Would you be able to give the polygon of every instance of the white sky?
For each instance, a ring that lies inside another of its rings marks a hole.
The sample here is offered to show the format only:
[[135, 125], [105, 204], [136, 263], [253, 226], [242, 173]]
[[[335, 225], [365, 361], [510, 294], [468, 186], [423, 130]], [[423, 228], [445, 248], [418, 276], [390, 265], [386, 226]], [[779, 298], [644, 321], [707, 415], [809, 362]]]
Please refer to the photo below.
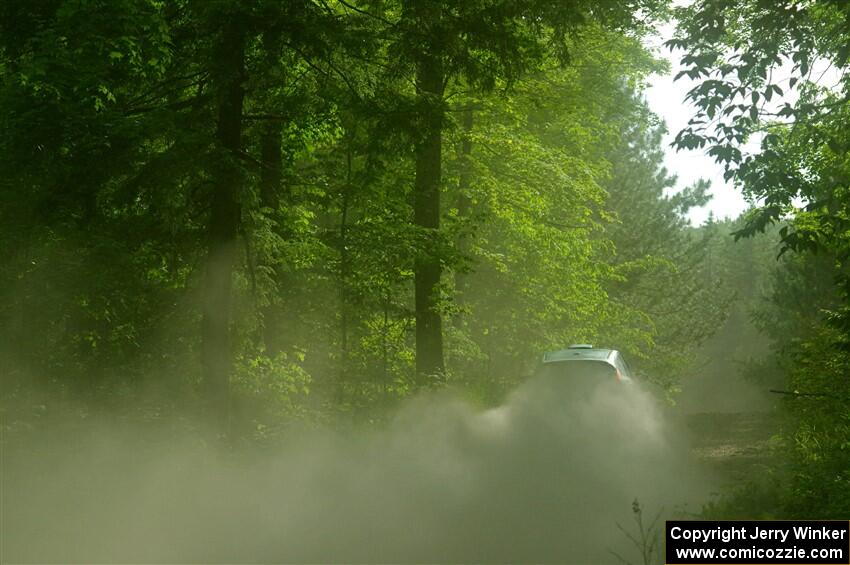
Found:
[[672, 72], [668, 75], [656, 75], [650, 78], [650, 86], [646, 93], [647, 100], [651, 109], [667, 123], [668, 132], [664, 140], [666, 156], [665, 164], [669, 171], [678, 177], [677, 189], [682, 189], [700, 178], [704, 178], [711, 181], [712, 200], [704, 207], [691, 210], [688, 216], [694, 225], [701, 225], [712, 211], [717, 219], [736, 217], [747, 208], [747, 204], [740, 192], [723, 179], [723, 166], [714, 162], [713, 158], [706, 155], [704, 150], [684, 151], [677, 151], [669, 145], [679, 131], [685, 127], [694, 113], [692, 106], [684, 100], [687, 93], [696, 83], [684, 76], [674, 83], [673, 78], [680, 69], [678, 62], [681, 52], [670, 52], [668, 48], [662, 46], [663, 42], [671, 38], [674, 30], [674, 24], [670, 23], [659, 28], [659, 37], [652, 38], [648, 45], [655, 48], [658, 55], [670, 61]]

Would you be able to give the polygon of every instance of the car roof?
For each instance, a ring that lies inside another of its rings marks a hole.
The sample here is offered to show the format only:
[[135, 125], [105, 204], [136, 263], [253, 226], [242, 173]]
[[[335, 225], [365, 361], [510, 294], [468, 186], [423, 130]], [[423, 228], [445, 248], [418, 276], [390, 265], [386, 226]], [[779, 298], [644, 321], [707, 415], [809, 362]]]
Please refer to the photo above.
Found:
[[574, 346], [570, 348], [547, 352], [543, 356], [543, 363], [566, 361], [583, 360], [592, 360], [607, 361], [618, 353], [616, 350], [601, 348], [594, 348], [587, 346]]

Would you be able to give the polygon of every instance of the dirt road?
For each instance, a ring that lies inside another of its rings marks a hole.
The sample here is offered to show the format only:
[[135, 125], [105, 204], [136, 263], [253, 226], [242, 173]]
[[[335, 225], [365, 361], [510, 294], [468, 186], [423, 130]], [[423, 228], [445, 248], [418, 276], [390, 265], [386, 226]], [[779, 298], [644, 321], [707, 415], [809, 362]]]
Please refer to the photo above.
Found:
[[764, 411], [762, 412], [730, 413], [698, 413], [685, 416], [686, 427], [689, 435], [692, 453], [714, 471], [722, 482], [733, 483], [752, 475], [760, 467], [769, 462], [772, 456], [772, 448], [776, 443], [776, 439], [772, 439], [780, 430], [780, 420], [775, 412]]

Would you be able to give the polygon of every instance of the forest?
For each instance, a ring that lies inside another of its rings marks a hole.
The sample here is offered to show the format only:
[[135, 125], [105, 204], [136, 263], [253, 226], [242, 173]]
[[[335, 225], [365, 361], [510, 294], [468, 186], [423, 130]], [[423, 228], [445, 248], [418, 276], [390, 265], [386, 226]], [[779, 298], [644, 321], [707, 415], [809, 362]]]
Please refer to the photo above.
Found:
[[[445, 562], [662, 563], [663, 519], [848, 519], [850, 504], [850, 4], [840, 0], [464, 0], [0, 0], [0, 563]], [[635, 374], [635, 392], [579, 399], [567, 387], [534, 379], [543, 355], [575, 343], [620, 350]], [[712, 203], [711, 175], [684, 186], [668, 164], [688, 151], [708, 154], [749, 205], [743, 214], [694, 222], [691, 213]], [[686, 128], [672, 132], [646, 99], [654, 77], [671, 75], [671, 57], [680, 63], [676, 81], [689, 81]]]

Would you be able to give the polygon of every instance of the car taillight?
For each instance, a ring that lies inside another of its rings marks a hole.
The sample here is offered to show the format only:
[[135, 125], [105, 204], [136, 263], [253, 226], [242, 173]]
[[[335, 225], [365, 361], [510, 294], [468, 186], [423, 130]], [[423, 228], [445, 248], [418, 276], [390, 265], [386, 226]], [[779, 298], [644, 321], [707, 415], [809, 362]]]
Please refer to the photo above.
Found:
[[616, 373], [616, 377], [617, 381], [622, 381], [622, 375], [619, 369], [617, 368], [615, 368]]

